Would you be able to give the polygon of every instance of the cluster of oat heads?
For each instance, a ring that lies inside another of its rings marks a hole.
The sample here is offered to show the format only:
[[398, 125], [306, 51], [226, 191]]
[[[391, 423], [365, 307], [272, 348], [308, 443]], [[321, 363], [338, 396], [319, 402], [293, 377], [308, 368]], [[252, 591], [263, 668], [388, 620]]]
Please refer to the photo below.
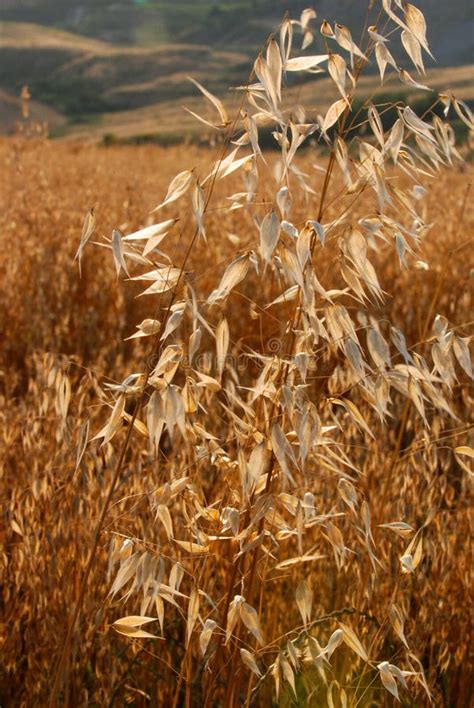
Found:
[[[383, 452], [376, 445], [381, 432], [400, 411], [399, 441], [385, 452], [386, 478], [392, 475], [412, 411], [422, 444], [428, 447], [445, 426], [459, 423], [451, 396], [459, 376], [472, 376], [468, 343], [444, 317], [427, 318], [425, 337], [418, 350], [409, 347], [402, 330], [383, 315], [386, 297], [376, 265], [380, 253], [392, 253], [401, 268], [430, 268], [415, 255], [430, 226], [423, 205], [426, 186], [440, 168], [460, 159], [450, 125], [435, 115], [418, 116], [409, 106], [397, 106], [398, 118], [386, 132], [377, 106], [368, 99], [364, 115], [353, 115], [352, 107], [362, 69], [375, 58], [382, 82], [391, 68], [408, 85], [427, 88], [397, 65], [389, 48], [398, 35], [417, 73], [424, 74], [423, 53], [430, 54], [423, 15], [410, 3], [384, 1], [359, 45], [345, 26], [323, 22], [320, 30], [323, 53], [303, 54], [293, 46], [301, 36], [304, 51], [315, 42], [316, 12], [305, 9], [299, 21], [286, 20], [255, 62], [252, 81], [242, 89], [244, 102], [237, 120], [230, 120], [223, 103], [194, 81], [219, 115], [203, 121], [225, 134], [224, 151], [204, 176], [191, 169], [178, 174], [153, 212], [164, 217], [131, 234], [114, 231], [110, 244], [117, 272], [142, 285], [141, 295], [150, 298], [149, 315], [128, 338], [149, 340], [147, 366], [113, 387], [110, 418], [96, 435], [104, 449], [122, 449], [121, 465], [127, 466], [124, 446], [140, 446], [142, 456], [158, 467], [162, 483], [148, 493], [149, 538], [113, 534], [110, 549], [111, 596], [126, 601], [133, 613], [112, 623], [115, 630], [133, 640], [158, 639], [175, 643], [178, 625], [184, 647], [179, 655], [177, 697], [197, 682], [202, 705], [252, 703], [272, 688], [278, 698], [285, 690], [296, 696], [301, 675], [307, 697], [358, 705], [377, 680], [397, 699], [400, 691], [431, 691], [407, 630], [403, 577], [418, 574], [424, 556], [424, 540], [439, 511], [430, 497], [411, 518], [386, 518], [385, 505], [389, 479], [371, 504], [366, 496], [368, 457]], [[205, 224], [211, 207], [242, 214], [239, 227], [252, 237], [231, 234], [237, 249], [231, 261], [214, 265], [219, 272], [214, 289], [202, 291], [199, 272], [188, 272], [190, 254], [199, 239], [211, 243], [224, 236]], [[302, 105], [284, 109], [284, 85], [289, 74], [328, 72], [341, 97], [316, 121], [309, 120]], [[352, 571], [358, 579], [349, 606], [337, 606], [337, 588], [333, 591], [331, 612], [320, 612], [324, 597], [315, 602], [314, 574], [323, 563], [332, 568], [335, 587]], [[241, 296], [252, 300], [245, 332], [254, 333], [270, 316], [278, 331], [274, 348], [242, 343], [242, 323], [233, 321], [233, 301]], [[329, 158], [316, 156], [315, 172], [323, 171], [322, 183], [298, 165], [298, 151], [311, 136], [329, 149]], [[219, 183], [234, 172], [242, 177], [242, 189], [217, 205], [210, 202]], [[392, 586], [382, 616], [370, 614], [371, 598], [380, 582]], [[432, 97], [450, 107], [472, 128], [470, 109], [453, 96]], [[259, 130], [271, 125], [279, 157], [261, 153]], [[186, 241], [179, 259], [166, 252], [167, 239], [179, 229]], [[274, 618], [271, 598], [283, 589], [287, 594], [287, 616]], [[93, 214], [88, 214], [77, 256], [79, 260], [94, 228]], [[471, 447], [460, 444], [456, 453], [467, 473]], [[185, 226], [173, 210], [178, 201], [190, 204]], [[354, 132], [362, 120], [367, 129], [363, 139]], [[341, 187], [329, 198], [334, 179]]]

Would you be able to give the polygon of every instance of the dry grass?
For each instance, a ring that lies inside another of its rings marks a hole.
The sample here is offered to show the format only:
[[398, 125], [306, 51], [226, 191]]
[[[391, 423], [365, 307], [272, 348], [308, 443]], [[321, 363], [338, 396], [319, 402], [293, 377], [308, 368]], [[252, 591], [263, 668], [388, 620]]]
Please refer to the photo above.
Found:
[[[77, 598], [78, 586], [91, 538], [91, 529], [103, 502], [114, 454], [91, 448], [74, 475], [77, 444], [84, 418], [101, 419], [97, 384], [111, 376], [120, 381], [143, 355], [134, 343], [120, 344], [141, 318], [126, 288], [115, 285], [108, 255], [91, 249], [84, 259], [82, 281], [72, 261], [85, 207], [97, 204], [98, 233], [109, 233], [115, 223], [135, 229], [179, 167], [190, 162], [189, 152], [179, 149], [78, 147], [55, 144], [6, 141], [1, 144], [1, 162], [10, 191], [2, 190], [2, 249], [6, 255], [2, 264], [2, 480], [5, 525], [3, 529], [3, 652], [2, 701], [30, 705], [33, 697], [43, 704], [51, 682], [51, 656], [57, 652], [66, 617]], [[469, 602], [469, 527], [466, 481], [451, 450], [465, 438], [455, 433], [466, 428], [469, 417], [468, 387], [461, 381], [456, 387], [456, 411], [463, 424], [450, 423], [445, 433], [433, 420], [433, 434], [425, 439], [413, 419], [393, 469], [389, 461], [398, 434], [401, 400], [383, 435], [362, 445], [357, 430], [347, 431], [347, 451], [353, 445], [364, 471], [362, 490], [382, 523], [404, 518], [420, 524], [431, 505], [440, 510], [428, 531], [426, 557], [419, 577], [405, 576], [396, 592], [392, 570], [406, 542], [375, 528], [377, 552], [387, 565], [374, 588], [366, 587], [367, 560], [354, 559], [339, 577], [329, 557], [304, 573], [315, 586], [314, 618], [347, 606], [368, 611], [379, 623], [386, 621], [388, 604], [397, 592], [408, 612], [406, 632], [426, 666], [439, 706], [443, 696], [469, 695], [467, 609]], [[162, 466], [145, 461], [138, 441], [119, 486], [89, 588], [77, 638], [71, 678], [71, 705], [83, 705], [89, 700], [104, 706], [115, 693], [118, 704], [128, 696], [138, 700], [132, 685], [169, 704], [173, 691], [173, 674], [165, 662], [178, 669], [183, 640], [178, 611], [168, 606], [165, 625], [173, 628], [174, 640], [170, 648], [152, 642], [143, 649], [128, 645], [109, 632], [107, 627], [122, 611], [107, 599], [109, 584], [106, 576], [108, 539], [114, 532], [142, 538], [163, 533], [153, 523], [143, 495], [168, 476]], [[427, 204], [433, 225], [424, 242], [422, 256], [430, 265], [430, 271], [401, 271], [391, 258], [384, 264], [383, 287], [393, 295], [385, 303], [383, 315], [403, 327], [410, 345], [418, 342], [440, 278], [444, 283], [436, 309], [456, 327], [470, 318], [468, 246], [462, 247], [474, 223], [472, 204], [462, 205], [472, 172], [443, 173], [433, 185]], [[293, 601], [294, 575], [274, 581], [264, 612], [272, 618], [265, 622], [268, 643], [297, 622]], [[207, 229], [215, 263], [234, 247], [225, 240], [225, 231], [235, 232], [240, 217], [227, 216], [224, 225], [215, 213]], [[248, 321], [248, 302], [236, 296], [231, 304], [232, 320], [244, 330]], [[61, 416], [58, 396], [65, 376], [71, 383], [72, 394], [66, 417]], [[342, 508], [334, 484], [325, 478], [324, 507]], [[211, 470], [212, 496], [219, 497], [231, 480], [216, 478], [217, 470]], [[195, 261], [209, 267], [209, 250], [200, 244]], [[216, 569], [214, 582], [225, 582], [226, 556]], [[385, 640], [392, 655], [401, 648], [391, 635]], [[388, 487], [384, 507], [379, 509], [381, 484]], [[213, 275], [211, 271], [200, 281], [204, 289]], [[195, 152], [196, 164], [210, 156]], [[345, 540], [350, 548], [358, 543], [356, 536]], [[456, 247], [448, 265], [445, 256]], [[269, 321], [267, 337], [275, 334]], [[93, 364], [95, 375], [83, 370]], [[12, 524], [13, 520], [21, 527], [21, 536]]]
[[[115, 274], [125, 264], [133, 277], [151, 269], [117, 232], [114, 263], [109, 249], [87, 244], [82, 255], [82, 280], [73, 261], [85, 211], [94, 204], [97, 222], [93, 239], [107, 246], [113, 227], [128, 235], [141, 228], [179, 170], [194, 168], [187, 187], [193, 192], [219, 154], [194, 149], [107, 148], [11, 140], [0, 143], [3, 179], [0, 218], [2, 249], [0, 466], [3, 495], [1, 702], [7, 705], [131, 705], [327, 705], [392, 706], [394, 685], [406, 705], [470, 705], [471, 695], [468, 619], [471, 585], [469, 438], [472, 405], [466, 349], [472, 329], [470, 293], [473, 210], [470, 194], [471, 168], [460, 164], [450, 170], [425, 163], [418, 176], [428, 190], [425, 195], [399, 167], [383, 163], [383, 181], [396, 206], [382, 198], [373, 172], [355, 184], [344, 183], [333, 156], [310, 148], [296, 160], [314, 194], [290, 171], [291, 206], [286, 209], [276, 174], [277, 153], [258, 161], [258, 179], [252, 187], [256, 160], [222, 180], [206, 182], [205, 240], [200, 236], [188, 191], [151, 221], [180, 218], [167, 237], [149, 256], [158, 267], [168, 259], [184, 276], [162, 294], [136, 298], [153, 280], [127, 282]], [[230, 262], [250, 260], [247, 276], [207, 302]], [[272, 252], [266, 230], [272, 211], [296, 225], [297, 239], [282, 230]], [[161, 319], [158, 335], [124, 342], [144, 318]], [[134, 615], [154, 618], [147, 636], [118, 620]], [[354, 228], [362, 231], [378, 286], [353, 239]], [[226, 196], [252, 192], [249, 206], [232, 209]], [[309, 218], [325, 225], [325, 245], [304, 225]], [[266, 307], [295, 281], [297, 298]], [[368, 164], [351, 145], [350, 171]], [[165, 329], [183, 304], [184, 313], [173, 333]], [[177, 355], [176, 368], [162, 363], [171, 350]], [[380, 214], [398, 221], [373, 228]], [[409, 355], [397, 339], [398, 330], [405, 334]], [[405, 229], [407, 253], [402, 254], [400, 228]], [[405, 125], [405, 141], [413, 146], [413, 132]]]

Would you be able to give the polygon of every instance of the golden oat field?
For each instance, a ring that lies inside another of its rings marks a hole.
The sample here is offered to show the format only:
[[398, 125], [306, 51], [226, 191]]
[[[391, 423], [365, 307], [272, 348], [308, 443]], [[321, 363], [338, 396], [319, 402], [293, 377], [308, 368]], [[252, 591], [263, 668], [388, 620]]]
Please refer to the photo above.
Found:
[[[368, 55], [393, 71], [382, 37], [372, 28], [360, 48], [341, 26], [320, 29], [334, 52], [301, 57], [292, 43], [293, 25], [286, 20], [260, 53], [235, 116], [201, 86], [202, 114], [220, 136], [212, 147], [103, 146], [20, 135], [0, 141], [0, 464], [1, 486], [0, 705], [5, 706], [395, 706], [467, 706], [472, 704], [472, 388], [473, 176], [468, 138], [457, 138], [448, 121], [453, 117], [472, 130], [472, 113], [456, 96], [433, 94], [433, 105], [419, 116], [409, 105], [354, 101]], [[312, 70], [324, 64], [340, 95], [323, 116], [311, 117], [300, 104], [284, 105], [282, 73]], [[408, 5], [401, 16], [404, 45], [417, 70], [426, 44], [419, 15]], [[276, 149], [259, 146], [263, 130]], [[424, 79], [399, 71], [405, 84]], [[304, 35], [309, 19], [298, 20]]]

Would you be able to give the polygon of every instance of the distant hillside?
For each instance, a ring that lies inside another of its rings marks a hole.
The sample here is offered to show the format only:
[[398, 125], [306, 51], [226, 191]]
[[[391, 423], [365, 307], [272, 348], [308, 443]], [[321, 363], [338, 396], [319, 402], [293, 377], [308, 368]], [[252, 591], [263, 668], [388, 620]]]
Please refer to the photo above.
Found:
[[[116, 44], [129, 44], [141, 46], [159, 43], [195, 43], [216, 46], [236, 45], [242, 50], [255, 50], [287, 10], [295, 17], [306, 6], [313, 6], [321, 18], [335, 19], [359, 29], [367, 7], [367, 0], [316, 0], [312, 2], [297, 0], [31, 0], [1, 0], [0, 20], [35, 23], [63, 29]], [[439, 63], [446, 66], [472, 62], [474, 51], [474, 13], [472, 0], [418, 0], [414, 3], [425, 13], [429, 29], [429, 37]], [[379, 4], [375, 2], [374, 16]]]
[[[57, 118], [55, 125], [106, 125], [114, 114], [166, 105], [166, 115], [195, 99], [197, 91], [185, 78], [191, 74], [218, 94], [225, 95], [227, 88], [245, 81], [256, 53], [288, 8], [291, 17], [298, 17], [300, 11], [311, 3], [287, 0], [159, 0], [152, 2], [131, 0], [0, 0], [0, 90], [16, 97], [24, 84], [28, 84], [34, 99], [52, 110]], [[427, 61], [427, 66], [438, 67], [470, 64], [473, 60], [474, 21], [470, 0], [453, 0], [449, 3], [418, 0], [417, 5], [424, 10], [428, 22], [430, 43], [438, 62]], [[366, 0], [320, 0], [313, 3], [318, 12], [315, 30], [322, 19], [337, 20], [351, 27], [354, 37], [358, 35], [365, 17]], [[0, 125], [11, 125], [10, 119], [0, 104]], [[324, 51], [317, 31], [314, 51]], [[394, 45], [391, 49], [406, 64], [406, 58]], [[379, 3], [374, 4], [373, 21]]]
[[17, 94], [24, 83], [29, 85], [32, 95], [74, 119], [110, 111], [139, 107], [158, 101], [192, 94], [196, 91], [186, 79], [187, 74], [206, 81], [212, 89], [219, 90], [241, 80], [250, 65], [246, 56], [235, 52], [214, 50], [207, 46], [189, 44], [161, 45], [153, 49], [113, 45], [50, 28], [24, 23], [1, 23], [0, 28], [0, 87]]

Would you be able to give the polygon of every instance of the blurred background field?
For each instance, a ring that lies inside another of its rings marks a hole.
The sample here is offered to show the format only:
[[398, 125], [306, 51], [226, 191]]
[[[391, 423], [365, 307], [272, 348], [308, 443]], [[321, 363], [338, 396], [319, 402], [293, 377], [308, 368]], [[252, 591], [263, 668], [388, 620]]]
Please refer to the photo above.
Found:
[[[141, 366], [146, 353], [140, 343], [124, 342], [148, 308], [131, 284], [117, 282], [109, 252], [89, 244], [84, 255], [82, 280], [73, 261], [85, 210], [94, 205], [98, 219], [97, 236], [108, 235], [116, 225], [129, 232], [145, 224], [149, 210], [161, 199], [171, 177], [186, 165], [201, 171], [213, 155], [211, 150], [186, 146], [163, 149], [155, 146], [104, 147], [17, 138], [1, 141], [0, 239], [1, 246], [0, 461], [2, 488], [2, 667], [0, 677], [0, 699], [3, 705], [45, 704], [51, 683], [51, 662], [64, 631], [64, 620], [77, 598], [78, 586], [90, 543], [91, 524], [103, 504], [114, 458], [92, 443], [76, 473], [76, 452], [89, 419], [91, 435], [98, 431], [109, 409], [101, 389], [105, 382], [116, 381]], [[468, 611], [470, 601], [469, 490], [451, 449], [465, 438], [472, 412], [469, 387], [461, 376], [455, 387], [455, 412], [460, 418], [441, 433], [435, 421], [432, 443], [414, 422], [402, 443], [402, 457], [387, 488], [384, 507], [377, 506], [386, 472], [383, 450], [392, 448], [399, 431], [397, 417], [391, 420], [364, 463], [364, 492], [383, 524], [410, 508], [420, 521], [433, 504], [440, 510], [427, 535], [422, 575], [402, 582], [413, 652], [422, 658], [437, 705], [468, 705], [470, 690]], [[165, 475], [163, 463], [149, 466], [139, 440], [132, 445], [108, 520], [86, 595], [83, 613], [73, 645], [69, 705], [171, 705], [176, 696], [176, 670], [184, 649], [177, 610], [167, 607], [166, 618], [170, 642], [138, 647], [110, 632], [107, 625], [124, 610], [106, 597], [112, 580], [107, 574], [109, 540], [114, 533], [149, 538], [153, 526], [145, 496]], [[464, 167], [455, 172], [442, 172], [432, 186], [427, 205], [432, 225], [419, 254], [430, 270], [404, 270], [382, 253], [378, 259], [384, 289], [393, 295], [373, 313], [404, 327], [409, 347], [422, 340], [425, 321], [433, 302], [460, 335], [469, 335], [472, 318], [470, 299], [471, 239], [474, 211], [469, 194], [472, 168]], [[350, 562], [337, 584], [331, 559], [310, 570], [316, 591], [315, 612], [322, 614], [357, 605], [377, 619], [392, 591], [386, 575], [368, 599], [364, 597], [364, 562]], [[220, 265], [237, 249], [254, 243], [242, 212], [222, 212], [219, 190], [210, 206], [207, 229], [210, 246], [201, 243], [194, 251], [190, 268], [200, 274], [197, 293], [211, 289]], [[282, 632], [295, 611], [290, 607], [294, 584], [284, 582], [265, 612], [268, 640]], [[256, 345], [248, 329], [250, 299], [263, 300], [271, 294], [252, 290], [252, 278], [229, 309], [236, 332], [241, 325], [242, 343]], [[401, 551], [406, 542], [375, 530], [382, 560]], [[179, 264], [190, 233], [184, 228], [167, 250]], [[299, 166], [325, 165], [325, 156], [309, 149]], [[274, 325], [268, 316], [258, 338], [272, 340]], [[388, 699], [375, 690], [367, 705], [385, 705]], [[329, 201], [338, 195], [339, 185], [334, 182]], [[263, 693], [264, 705], [271, 705], [271, 694]], [[228, 235], [241, 234], [238, 246]], [[239, 190], [238, 179], [226, 189]], [[346, 429], [346, 441], [350, 448], [351, 432]], [[292, 701], [285, 688], [282, 701]], [[213, 494], [222, 482], [215, 478]], [[330, 486], [323, 494], [333, 499]]]

